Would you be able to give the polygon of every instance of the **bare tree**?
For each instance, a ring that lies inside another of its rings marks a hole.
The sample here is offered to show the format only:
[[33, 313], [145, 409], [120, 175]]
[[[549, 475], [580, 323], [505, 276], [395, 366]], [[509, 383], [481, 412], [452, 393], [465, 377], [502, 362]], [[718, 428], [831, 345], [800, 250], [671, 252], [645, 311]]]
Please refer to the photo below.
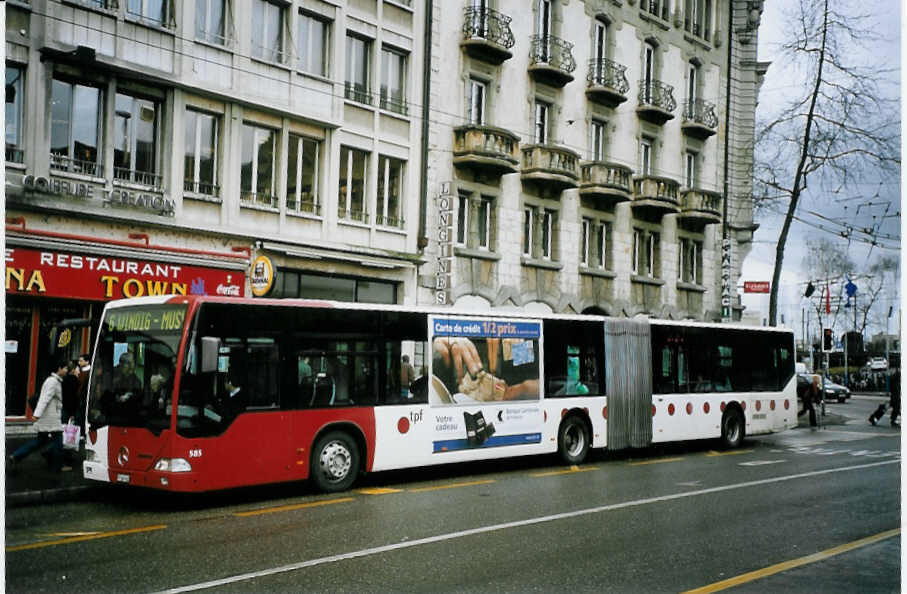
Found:
[[799, 0], [788, 17], [788, 41], [782, 45], [782, 57], [803, 76], [804, 93], [790, 102], [768, 122], [763, 125], [757, 138], [755, 174], [758, 189], [756, 199], [786, 206], [786, 213], [777, 244], [769, 311], [769, 325], [776, 325], [778, 292], [786, 242], [799, 203], [812, 179], [822, 185], [844, 188], [868, 175], [876, 177], [896, 175], [900, 166], [899, 147], [898, 104], [896, 99], [887, 99], [881, 89], [880, 74], [885, 75], [881, 59], [870, 66], [858, 64], [858, 50], [874, 37], [867, 15], [859, 16], [858, 11], [845, 0]]

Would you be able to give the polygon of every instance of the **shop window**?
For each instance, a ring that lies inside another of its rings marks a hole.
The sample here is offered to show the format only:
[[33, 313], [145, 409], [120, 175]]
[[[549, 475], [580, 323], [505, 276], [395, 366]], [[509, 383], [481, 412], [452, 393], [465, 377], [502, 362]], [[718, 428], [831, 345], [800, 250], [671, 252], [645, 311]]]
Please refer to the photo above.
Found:
[[345, 97], [357, 102], [371, 105], [373, 101], [369, 88], [370, 84], [370, 68], [371, 40], [348, 33], [346, 40], [346, 62]]
[[321, 143], [317, 140], [290, 133], [288, 145], [287, 195], [286, 206], [288, 211], [308, 213], [317, 215], [321, 214], [321, 206], [318, 197], [318, 174], [320, 167], [320, 155]]
[[241, 203], [252, 205], [261, 205], [277, 208], [275, 167], [277, 160], [277, 141], [278, 131], [244, 122], [242, 129], [241, 193]]
[[100, 160], [99, 142], [101, 121], [100, 113], [101, 103], [101, 90], [97, 88], [54, 78], [52, 82], [51, 95], [51, 154], [50, 165], [52, 169], [103, 177], [103, 170]]
[[342, 219], [364, 223], [368, 223], [368, 215], [365, 202], [365, 189], [367, 177], [367, 168], [370, 155], [367, 151], [342, 146], [340, 153], [338, 203], [338, 216]]
[[260, 0], [252, 0], [252, 56], [266, 61], [282, 63], [285, 57], [284, 46], [284, 33], [285, 9], [282, 3]]
[[220, 121], [218, 116], [191, 109], [187, 109], [184, 116], [185, 120], [184, 191], [211, 196], [218, 196], [220, 192], [218, 184], [218, 155], [219, 125]]
[[382, 52], [382, 74], [379, 105], [381, 109], [386, 109], [407, 116], [408, 109], [406, 99], [407, 54], [393, 48], [383, 47]]
[[219, 45], [227, 45], [227, 15], [229, 7], [228, 0], [196, 0], [196, 39]]
[[157, 173], [157, 154], [160, 119], [160, 102], [142, 98], [124, 93], [117, 93], [115, 103], [114, 138], [114, 179], [125, 181], [157, 189], [161, 188], [162, 176]]
[[24, 83], [25, 69], [21, 67], [6, 65], [6, 86], [5, 123], [6, 145], [5, 157], [7, 162], [18, 163], [24, 163], [23, 136], [23, 127]]
[[297, 41], [298, 67], [300, 71], [321, 76], [328, 76], [328, 60], [330, 44], [330, 22], [304, 12], [299, 12], [297, 24]]

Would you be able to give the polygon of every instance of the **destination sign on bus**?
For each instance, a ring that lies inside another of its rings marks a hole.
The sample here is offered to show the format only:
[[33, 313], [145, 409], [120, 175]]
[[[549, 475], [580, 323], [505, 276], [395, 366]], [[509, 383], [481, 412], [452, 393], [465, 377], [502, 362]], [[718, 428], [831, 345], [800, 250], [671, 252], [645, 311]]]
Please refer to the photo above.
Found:
[[503, 321], [499, 320], [448, 318], [437, 318], [434, 320], [433, 335], [438, 336], [486, 337], [536, 339], [540, 337], [540, 326], [538, 322]]
[[134, 332], [173, 331], [181, 329], [186, 315], [186, 305], [170, 306], [146, 308], [127, 308], [110, 311], [105, 321], [108, 332]]

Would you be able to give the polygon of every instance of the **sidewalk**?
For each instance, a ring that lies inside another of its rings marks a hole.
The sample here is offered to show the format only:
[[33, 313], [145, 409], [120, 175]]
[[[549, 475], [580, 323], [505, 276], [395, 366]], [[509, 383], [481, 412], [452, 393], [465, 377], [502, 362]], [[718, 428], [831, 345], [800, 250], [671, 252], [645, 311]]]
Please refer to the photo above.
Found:
[[[81, 462], [84, 457], [84, 447], [76, 455], [77, 461], [69, 471], [55, 472], [49, 468], [44, 458], [39, 452], [35, 452], [17, 463], [15, 470], [11, 473], [7, 463], [5, 473], [6, 506], [11, 507], [76, 500], [90, 496], [91, 491], [99, 488], [99, 483], [83, 478]], [[31, 439], [32, 435], [6, 433], [6, 453], [7, 457], [24, 443]]]

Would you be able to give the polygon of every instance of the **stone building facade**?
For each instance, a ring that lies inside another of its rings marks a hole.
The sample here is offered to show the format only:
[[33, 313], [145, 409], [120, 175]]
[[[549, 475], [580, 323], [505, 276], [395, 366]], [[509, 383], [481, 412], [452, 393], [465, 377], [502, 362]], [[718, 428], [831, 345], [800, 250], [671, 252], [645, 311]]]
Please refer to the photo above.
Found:
[[[464, 0], [435, 3], [431, 79], [433, 115], [428, 159], [430, 188], [428, 264], [420, 277], [421, 300], [475, 307], [516, 307], [559, 312], [581, 312], [715, 320], [740, 316], [735, 287], [753, 233], [751, 189], [753, 123], [757, 94], [766, 65], [755, 61], [761, 2], [733, 1], [733, 32], [728, 34], [730, 2], [714, 0]], [[727, 278], [729, 308], [722, 312], [722, 272]], [[725, 227], [724, 193], [730, 196]]]

